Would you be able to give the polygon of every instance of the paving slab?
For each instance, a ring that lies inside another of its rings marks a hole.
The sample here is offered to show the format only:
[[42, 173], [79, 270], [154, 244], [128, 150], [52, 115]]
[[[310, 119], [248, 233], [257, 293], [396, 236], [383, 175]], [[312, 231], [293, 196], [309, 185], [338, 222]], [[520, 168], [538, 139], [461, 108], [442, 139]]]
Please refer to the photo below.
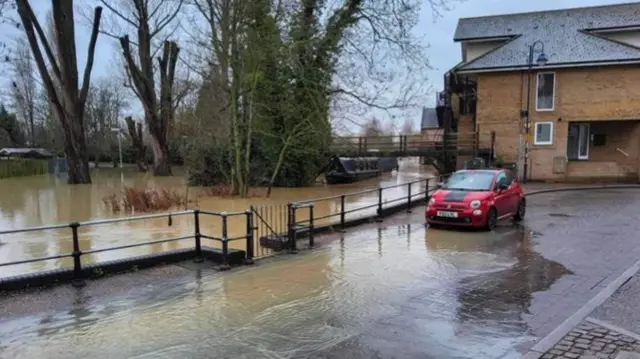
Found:
[[587, 318], [566, 335], [551, 349], [540, 356], [544, 359], [573, 358], [575, 359], [579, 358], [583, 359], [590, 358], [604, 359], [633, 358], [640, 354], [640, 338], [626, 335], [630, 333], [615, 330], [606, 323]]
[[636, 275], [623, 285], [619, 290], [592, 313], [591, 316], [603, 321], [608, 322], [632, 332], [640, 333], [640, 275]]

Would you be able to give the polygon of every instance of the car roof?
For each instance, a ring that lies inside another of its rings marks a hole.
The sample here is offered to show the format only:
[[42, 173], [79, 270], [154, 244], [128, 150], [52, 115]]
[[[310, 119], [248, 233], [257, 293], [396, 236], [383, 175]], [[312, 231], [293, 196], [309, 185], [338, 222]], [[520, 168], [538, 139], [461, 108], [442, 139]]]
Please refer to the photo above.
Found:
[[466, 170], [461, 170], [455, 172], [457, 173], [474, 172], [483, 173], [488, 173], [495, 174], [506, 171], [503, 169], [464, 169]]

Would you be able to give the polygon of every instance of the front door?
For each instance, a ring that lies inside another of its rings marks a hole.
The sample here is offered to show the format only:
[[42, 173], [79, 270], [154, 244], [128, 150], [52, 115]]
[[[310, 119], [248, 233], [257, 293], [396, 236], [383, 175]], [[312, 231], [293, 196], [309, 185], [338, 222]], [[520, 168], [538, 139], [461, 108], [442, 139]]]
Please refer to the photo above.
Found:
[[567, 156], [568, 160], [587, 160], [589, 156], [590, 130], [590, 123], [570, 123], [568, 129]]

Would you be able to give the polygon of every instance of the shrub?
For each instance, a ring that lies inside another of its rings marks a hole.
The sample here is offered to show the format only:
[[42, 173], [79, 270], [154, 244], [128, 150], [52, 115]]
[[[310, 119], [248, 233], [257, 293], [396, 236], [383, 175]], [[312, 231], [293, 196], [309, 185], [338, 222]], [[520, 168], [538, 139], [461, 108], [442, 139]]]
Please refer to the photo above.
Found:
[[17, 158], [15, 159], [0, 159], [0, 178], [16, 177], [21, 176], [41, 175], [47, 173], [47, 163], [45, 160], [33, 159], [21, 159]]

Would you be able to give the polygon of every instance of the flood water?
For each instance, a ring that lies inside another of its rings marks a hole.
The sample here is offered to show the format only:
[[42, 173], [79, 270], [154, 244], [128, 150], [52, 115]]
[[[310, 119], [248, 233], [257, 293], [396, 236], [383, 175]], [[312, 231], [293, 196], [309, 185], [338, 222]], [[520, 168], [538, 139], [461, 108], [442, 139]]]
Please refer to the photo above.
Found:
[[[123, 186], [133, 186], [137, 188], [158, 187], [187, 193], [187, 187], [180, 168], [173, 169], [176, 176], [155, 178], [149, 174], [140, 174], [129, 168], [122, 169], [100, 168], [92, 173], [92, 185], [66, 185], [66, 179], [53, 176], [37, 176], [0, 179], [0, 230], [48, 225], [132, 215], [132, 213], [112, 213], [103, 202], [103, 198], [112, 193], [121, 193]], [[387, 174], [380, 178], [346, 185], [320, 185], [304, 188], [275, 188], [270, 198], [252, 198], [246, 199], [199, 196], [200, 188], [189, 188], [188, 193], [191, 201], [186, 207], [218, 212], [246, 211], [250, 205], [269, 207], [263, 215], [265, 220], [273, 227], [283, 230], [287, 202], [338, 195], [413, 181], [433, 175], [418, 164], [416, 159], [400, 161], [401, 170], [397, 173]], [[194, 218], [190, 216], [172, 218], [171, 226], [166, 218], [82, 227], [79, 229], [81, 250], [98, 249], [190, 235], [194, 233]], [[50, 256], [72, 252], [71, 229], [63, 229], [4, 235], [0, 236], [0, 263]], [[92, 263], [182, 248], [194, 248], [193, 240], [181, 241], [82, 255], [82, 263]], [[72, 266], [72, 258], [66, 258], [21, 265], [0, 267], [0, 277]], [[377, 203], [378, 193], [373, 192], [346, 197], [344, 206], [347, 210]], [[221, 238], [221, 221], [219, 217], [201, 216], [201, 233]], [[321, 217], [340, 212], [340, 199], [317, 202], [314, 208], [314, 217]], [[243, 216], [228, 218], [229, 238], [246, 234], [246, 221]], [[407, 195], [408, 188], [404, 186], [383, 191], [383, 198], [385, 202]], [[375, 207], [367, 210], [348, 214], [347, 219], [375, 213]], [[246, 249], [245, 240], [230, 242], [230, 248]], [[318, 221], [316, 225], [338, 221], [338, 216]], [[203, 245], [219, 248], [219, 242], [204, 240]], [[412, 187], [413, 194], [424, 190], [424, 183]], [[309, 212], [301, 211], [298, 218], [303, 221]], [[258, 247], [257, 256], [266, 253]], [[174, 211], [186, 209], [177, 207]]]
[[115, 297], [91, 296], [87, 288], [73, 290], [78, 299], [72, 308], [24, 317], [4, 318], [0, 327], [0, 349], [6, 358], [363, 358], [520, 358], [517, 346], [533, 339], [523, 317], [531, 303], [535, 292], [547, 290], [560, 277], [569, 273], [562, 265], [545, 259], [532, 250], [532, 239], [524, 228], [513, 225], [502, 226], [493, 233], [427, 230], [417, 215], [413, 224], [352, 230], [331, 242], [321, 244], [319, 248], [261, 263], [256, 267], [221, 273], [204, 269], [190, 270], [183, 276], [136, 288]]

